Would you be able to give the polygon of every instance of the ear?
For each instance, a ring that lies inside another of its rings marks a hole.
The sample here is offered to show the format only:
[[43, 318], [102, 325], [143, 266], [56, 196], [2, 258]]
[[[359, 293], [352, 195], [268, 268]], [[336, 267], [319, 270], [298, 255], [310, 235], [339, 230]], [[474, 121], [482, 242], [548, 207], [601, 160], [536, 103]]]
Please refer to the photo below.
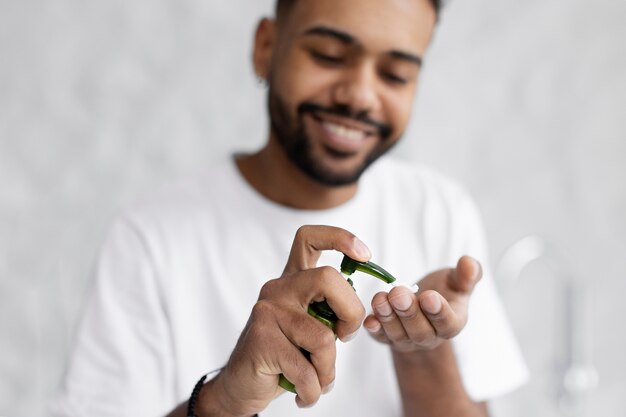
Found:
[[269, 75], [271, 66], [272, 58], [276, 40], [276, 22], [265, 17], [259, 23], [256, 30], [253, 54], [253, 62], [256, 75], [266, 80]]

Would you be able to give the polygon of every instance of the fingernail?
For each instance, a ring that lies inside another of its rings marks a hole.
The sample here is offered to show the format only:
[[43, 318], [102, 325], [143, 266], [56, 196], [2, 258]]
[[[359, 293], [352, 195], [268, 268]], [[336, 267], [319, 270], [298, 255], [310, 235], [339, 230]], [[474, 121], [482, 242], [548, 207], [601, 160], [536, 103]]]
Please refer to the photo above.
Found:
[[344, 337], [343, 340], [343, 342], [347, 342], [350, 341], [356, 337], [359, 331], [360, 330], [358, 330], [353, 333]]
[[371, 253], [369, 249], [361, 240], [357, 239], [356, 238], [355, 246], [355, 250], [359, 255], [360, 256], [365, 259], [370, 259], [371, 257]]
[[473, 261], [476, 267], [475, 271], [476, 271], [473, 278], [476, 279], [478, 279], [482, 274], [482, 266], [476, 259], [472, 258]]
[[404, 283], [398, 283], [397, 281], [391, 284], [391, 285], [395, 287], [401, 287], [409, 289], [412, 293], [416, 293], [419, 289], [419, 287], [417, 283], [411, 284], [411, 285]]
[[442, 307], [442, 303], [439, 295], [435, 294], [429, 294], [422, 299], [420, 304], [423, 310], [427, 313], [433, 315], [437, 314], [441, 311]]
[[388, 316], [392, 314], [392, 310], [390, 304], [386, 302], [385, 302], [378, 305], [374, 306], [374, 308], [378, 315], [383, 316]]
[[381, 324], [377, 321], [372, 325], [373, 324], [365, 325], [365, 326], [368, 331], [372, 333], [377, 333], [381, 328]]
[[334, 379], [332, 382], [323, 389], [323, 394], [327, 394], [333, 390], [335, 383]]
[[399, 295], [389, 299], [390, 302], [396, 310], [403, 311], [405, 311], [409, 309], [411, 305], [412, 301], [412, 300], [409, 294], [405, 293], [402, 293]]
[[299, 396], [296, 396], [296, 402], [298, 407], [302, 409], [307, 409], [312, 407], [317, 403], [315, 402], [311, 404], [305, 404]]

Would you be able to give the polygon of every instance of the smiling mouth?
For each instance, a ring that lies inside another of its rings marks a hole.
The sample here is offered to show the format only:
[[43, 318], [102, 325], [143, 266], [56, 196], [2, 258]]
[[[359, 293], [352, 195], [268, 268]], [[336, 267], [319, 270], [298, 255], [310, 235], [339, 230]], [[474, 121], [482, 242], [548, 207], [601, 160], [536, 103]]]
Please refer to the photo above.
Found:
[[323, 112], [310, 112], [309, 115], [317, 124], [323, 139], [320, 144], [332, 156], [345, 158], [361, 152], [374, 137], [377, 137], [378, 130], [374, 127], [354, 119]]
[[313, 102], [303, 102], [298, 107], [298, 114], [302, 116], [307, 114], [320, 124], [326, 133], [349, 140], [355, 141], [362, 140], [369, 136], [374, 136], [382, 140], [386, 140], [391, 135], [391, 127], [387, 124], [372, 118], [368, 113], [363, 111], [357, 112], [347, 106], [341, 106], [325, 107]]
[[328, 121], [321, 121], [323, 127], [332, 134], [339, 137], [349, 141], [361, 141], [367, 136], [371, 133], [362, 130], [349, 127], [341, 124], [335, 123]]
[[366, 148], [369, 141], [374, 136], [370, 129], [365, 130], [336, 121], [314, 116], [313, 119], [317, 122], [323, 136], [320, 144], [328, 154], [337, 158], [347, 158], [355, 155], [361, 152]]

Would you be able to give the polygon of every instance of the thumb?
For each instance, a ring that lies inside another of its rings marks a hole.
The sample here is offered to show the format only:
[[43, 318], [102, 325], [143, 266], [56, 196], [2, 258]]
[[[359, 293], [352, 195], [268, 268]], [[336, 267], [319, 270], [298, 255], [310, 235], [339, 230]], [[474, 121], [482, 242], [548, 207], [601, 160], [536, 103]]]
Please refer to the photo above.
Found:
[[449, 284], [452, 289], [459, 292], [468, 293], [468, 294], [472, 292], [475, 285], [482, 278], [482, 267], [480, 263], [470, 256], [463, 256], [458, 261], [456, 269], [453, 270], [449, 277]]

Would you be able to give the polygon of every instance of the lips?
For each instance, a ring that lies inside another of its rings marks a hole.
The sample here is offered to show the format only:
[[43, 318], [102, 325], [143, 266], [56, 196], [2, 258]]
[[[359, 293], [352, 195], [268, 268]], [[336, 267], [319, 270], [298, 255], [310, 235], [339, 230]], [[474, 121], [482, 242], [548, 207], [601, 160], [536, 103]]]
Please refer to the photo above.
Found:
[[315, 115], [311, 115], [314, 122], [314, 128], [321, 137], [321, 141], [324, 146], [334, 152], [349, 155], [357, 153], [366, 147], [370, 141], [374, 139], [375, 133], [370, 126], [359, 126], [362, 124], [346, 119], [345, 121], [340, 118], [331, 118]]
[[364, 139], [367, 133], [361, 130], [351, 128], [340, 124], [324, 121], [322, 125], [329, 133], [338, 137], [346, 141], [359, 141]]

